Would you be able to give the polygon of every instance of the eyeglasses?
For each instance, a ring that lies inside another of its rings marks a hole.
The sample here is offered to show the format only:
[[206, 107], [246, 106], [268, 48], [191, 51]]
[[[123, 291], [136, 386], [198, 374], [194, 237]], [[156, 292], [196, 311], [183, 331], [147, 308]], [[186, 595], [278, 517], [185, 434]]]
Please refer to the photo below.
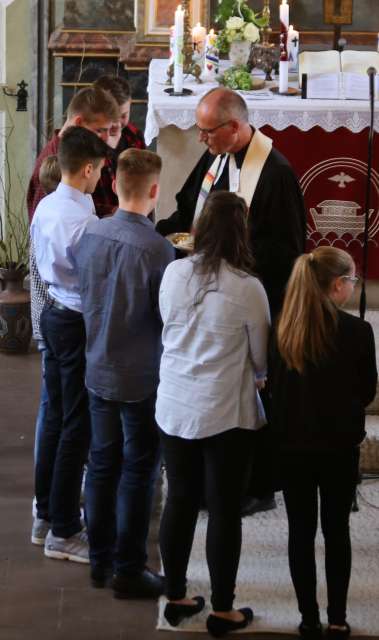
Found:
[[200, 127], [196, 124], [197, 129], [199, 133], [207, 136], [212, 135], [213, 135], [214, 132], [223, 127], [229, 124], [231, 122], [230, 120], [216, 126], [216, 127], [208, 129], [202, 128]]
[[359, 276], [356, 276], [342, 275], [341, 278], [348, 280], [355, 286], [359, 281], [360, 280]]

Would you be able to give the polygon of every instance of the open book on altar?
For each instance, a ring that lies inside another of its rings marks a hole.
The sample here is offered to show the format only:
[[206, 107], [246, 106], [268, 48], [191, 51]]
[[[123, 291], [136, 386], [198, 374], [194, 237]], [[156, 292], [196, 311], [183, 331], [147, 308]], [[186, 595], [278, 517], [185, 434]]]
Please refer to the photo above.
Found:
[[299, 55], [299, 79], [302, 90], [302, 97], [322, 99], [345, 99], [368, 100], [369, 96], [369, 78], [366, 70], [370, 67], [376, 68], [377, 73], [374, 79], [375, 98], [379, 98], [379, 53], [372, 51], [356, 51], [348, 50], [341, 53], [333, 50], [318, 52], [304, 52]]

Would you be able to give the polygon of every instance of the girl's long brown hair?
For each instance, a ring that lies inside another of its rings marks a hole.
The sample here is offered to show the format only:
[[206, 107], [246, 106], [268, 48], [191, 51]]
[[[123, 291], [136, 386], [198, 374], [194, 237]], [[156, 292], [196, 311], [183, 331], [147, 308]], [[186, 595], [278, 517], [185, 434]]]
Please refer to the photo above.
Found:
[[196, 297], [195, 305], [201, 302], [206, 293], [217, 288], [217, 281], [222, 261], [225, 260], [229, 268], [248, 274], [254, 274], [254, 260], [249, 245], [247, 222], [248, 209], [245, 201], [234, 193], [219, 190], [212, 192], [207, 198], [197, 224], [194, 243], [194, 254], [199, 257], [194, 262], [194, 272], [200, 275], [202, 280], [202, 285]]
[[309, 254], [304, 254], [297, 259], [288, 283], [282, 311], [279, 318], [277, 330], [278, 347], [281, 355], [289, 368], [303, 373], [307, 363], [318, 364], [330, 354], [337, 325], [337, 310], [335, 305], [328, 295], [333, 280], [338, 277], [350, 274], [354, 264], [350, 255], [345, 251], [332, 247], [319, 247]]

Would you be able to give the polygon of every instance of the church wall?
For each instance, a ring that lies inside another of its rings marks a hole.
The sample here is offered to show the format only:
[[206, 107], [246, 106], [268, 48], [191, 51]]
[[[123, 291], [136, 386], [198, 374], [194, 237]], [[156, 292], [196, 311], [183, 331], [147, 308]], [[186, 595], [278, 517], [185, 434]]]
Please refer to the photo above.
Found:
[[[10, 199], [14, 210], [20, 215], [25, 215], [26, 208], [24, 199], [29, 178], [32, 159], [31, 144], [31, 100], [28, 101], [28, 112], [16, 112], [16, 106], [17, 102], [16, 98], [4, 95], [0, 88], [0, 111], [5, 112], [5, 131], [0, 132], [2, 139], [7, 138], [8, 159], [10, 168], [10, 183], [7, 178], [7, 171], [5, 170], [6, 187], [10, 186]], [[15, 0], [6, 7], [6, 83], [11, 89], [15, 89], [18, 83], [22, 80], [29, 84], [28, 89], [30, 93], [31, 63], [30, 35], [31, 15], [31, 3], [20, 0]]]

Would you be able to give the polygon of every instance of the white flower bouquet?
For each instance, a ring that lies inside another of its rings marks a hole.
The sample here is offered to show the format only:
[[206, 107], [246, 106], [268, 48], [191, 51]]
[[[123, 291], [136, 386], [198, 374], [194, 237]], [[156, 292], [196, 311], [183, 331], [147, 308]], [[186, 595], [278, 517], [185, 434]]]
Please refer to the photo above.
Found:
[[221, 52], [228, 53], [231, 42], [240, 41], [247, 41], [251, 43], [255, 43], [259, 41], [260, 37], [259, 29], [267, 25], [267, 17], [260, 17], [245, 3], [240, 0], [219, 0], [218, 12], [216, 16], [216, 22], [223, 28], [218, 35], [218, 46]]

